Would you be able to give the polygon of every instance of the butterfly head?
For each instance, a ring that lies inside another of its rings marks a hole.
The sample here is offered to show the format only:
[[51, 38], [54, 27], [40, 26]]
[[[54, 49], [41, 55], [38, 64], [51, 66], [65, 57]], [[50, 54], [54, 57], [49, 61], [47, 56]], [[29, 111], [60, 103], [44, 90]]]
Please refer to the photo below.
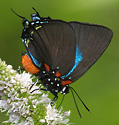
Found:
[[35, 14], [31, 14], [32, 20], [32, 21], [36, 21], [41, 19], [39, 14], [34, 7], [33, 9], [36, 13]]

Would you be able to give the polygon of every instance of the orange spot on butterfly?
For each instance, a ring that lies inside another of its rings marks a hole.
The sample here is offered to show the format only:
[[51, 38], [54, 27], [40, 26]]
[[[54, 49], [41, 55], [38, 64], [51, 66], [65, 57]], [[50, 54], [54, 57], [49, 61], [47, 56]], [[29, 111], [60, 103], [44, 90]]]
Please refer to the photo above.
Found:
[[50, 71], [50, 67], [45, 63], [44, 62], [45, 69], [48, 71]]
[[73, 82], [69, 80], [65, 80], [67, 81], [62, 81], [62, 85], [72, 84], [71, 83]]
[[61, 76], [60, 72], [56, 72], [55, 75], [57, 77], [61, 77]]
[[23, 55], [22, 58], [22, 64], [26, 71], [30, 72], [28, 73], [36, 74], [40, 71], [33, 63], [30, 57], [27, 56], [29, 55]]

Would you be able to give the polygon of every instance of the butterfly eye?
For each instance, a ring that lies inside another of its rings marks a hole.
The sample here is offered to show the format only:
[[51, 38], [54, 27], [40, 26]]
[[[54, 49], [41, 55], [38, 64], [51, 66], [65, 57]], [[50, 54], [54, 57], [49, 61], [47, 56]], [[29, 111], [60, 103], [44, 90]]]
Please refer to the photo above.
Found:
[[28, 28], [29, 26], [29, 21], [25, 19], [22, 21], [22, 23], [24, 27], [24, 28]]
[[32, 20], [33, 21], [40, 20], [41, 18], [36, 14], [31, 14]]

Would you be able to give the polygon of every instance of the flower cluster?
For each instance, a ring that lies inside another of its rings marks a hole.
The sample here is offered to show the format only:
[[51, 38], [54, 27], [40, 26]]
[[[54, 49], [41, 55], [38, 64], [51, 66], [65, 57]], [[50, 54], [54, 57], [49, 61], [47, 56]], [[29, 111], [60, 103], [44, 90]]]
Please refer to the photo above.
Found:
[[63, 109], [57, 110], [55, 107], [55, 105], [53, 106], [50, 105], [51, 100], [52, 99], [48, 98], [48, 92], [47, 94], [42, 91], [38, 90], [33, 92], [34, 93], [30, 93], [30, 91], [37, 89], [40, 87], [42, 87], [41, 85], [37, 86], [36, 85], [32, 87], [32, 90], [29, 90], [29, 87], [33, 84], [31, 75], [28, 73], [22, 72], [24, 73], [19, 73], [14, 70], [13, 69], [11, 65], [7, 65], [5, 62], [0, 59], [0, 111], [2, 112], [7, 111], [7, 115], [9, 115], [9, 120], [7, 121], [2, 122], [5, 123], [10, 123], [14, 125], [43, 125], [50, 125], [67, 124], [69, 123], [69, 119], [68, 118], [70, 115], [70, 111], [63, 111]]

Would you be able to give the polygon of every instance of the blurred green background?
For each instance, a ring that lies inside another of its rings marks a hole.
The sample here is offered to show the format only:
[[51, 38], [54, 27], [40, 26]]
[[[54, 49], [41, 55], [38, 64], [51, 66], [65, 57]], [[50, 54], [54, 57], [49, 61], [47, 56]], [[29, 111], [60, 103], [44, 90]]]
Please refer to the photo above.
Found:
[[[81, 120], [78, 115], [71, 93], [66, 96], [64, 101], [62, 105], [65, 110], [71, 110], [71, 114], [70, 121], [72, 123], [76, 123], [76, 125], [119, 125], [119, 0], [18, 0], [1, 0], [0, 5], [0, 57], [8, 63], [6, 64], [11, 64], [16, 70], [19, 65], [21, 66], [21, 51], [25, 50], [20, 38], [23, 27], [22, 26], [22, 19], [21, 19], [14, 15], [10, 8], [14, 9], [20, 15], [25, 17], [30, 20], [30, 14], [34, 13], [31, 7], [35, 7], [40, 14], [40, 15], [45, 17], [49, 16], [54, 19], [61, 19], [67, 21], [74, 21], [87, 22], [91, 23], [100, 24], [108, 27], [113, 30], [114, 35], [111, 44], [102, 56], [90, 70], [81, 78], [75, 83], [71, 85], [78, 93], [86, 104], [91, 110], [91, 114], [87, 112], [80, 102], [77, 100], [78, 105], [82, 114], [83, 118]], [[2, 125], [2, 121], [6, 119], [5, 114], [1, 113], [0, 116], [0, 125]], [[60, 103], [61, 99], [56, 102]], [[62, 95], [59, 97], [62, 98]]]

